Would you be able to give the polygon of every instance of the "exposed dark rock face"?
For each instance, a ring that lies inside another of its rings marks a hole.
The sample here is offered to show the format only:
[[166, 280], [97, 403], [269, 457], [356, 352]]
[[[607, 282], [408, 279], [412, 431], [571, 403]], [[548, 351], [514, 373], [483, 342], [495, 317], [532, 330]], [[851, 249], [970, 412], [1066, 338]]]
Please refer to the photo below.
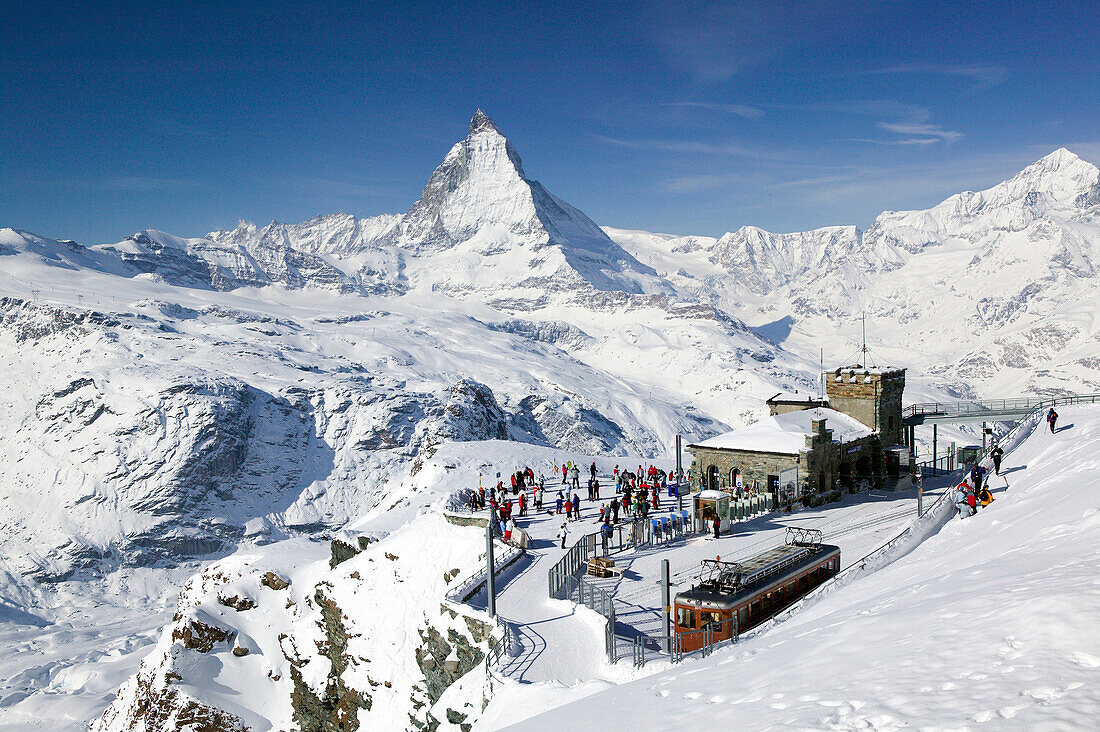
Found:
[[331, 543], [331, 557], [329, 561], [329, 565], [330, 569], [334, 569], [339, 564], [355, 556], [359, 551], [357, 548], [339, 539], [334, 539]]
[[370, 695], [347, 686], [343, 677], [349, 663], [347, 652], [348, 639], [342, 610], [318, 588], [314, 598], [321, 610], [326, 641], [321, 653], [331, 662], [331, 670], [322, 696], [318, 696], [304, 681], [297, 665], [291, 664], [291, 675], [294, 685], [292, 700], [295, 721], [302, 732], [349, 732], [359, 729], [358, 713], [360, 709], [371, 710]]

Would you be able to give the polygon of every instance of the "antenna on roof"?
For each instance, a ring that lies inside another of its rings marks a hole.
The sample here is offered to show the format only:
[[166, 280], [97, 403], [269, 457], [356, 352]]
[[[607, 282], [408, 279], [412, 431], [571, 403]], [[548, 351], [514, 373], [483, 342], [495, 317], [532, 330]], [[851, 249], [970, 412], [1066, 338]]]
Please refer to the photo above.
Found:
[[862, 330], [861, 363], [865, 369], [869, 363], [873, 367], [877, 368], [877, 365], [871, 356], [867, 347], [866, 336], [866, 314], [864, 310], [861, 314], [862, 322]]
[[819, 392], [817, 401], [818, 405], [817, 407], [816, 416], [820, 419], [820, 409], [821, 403], [824, 399], [825, 391], [825, 387], [823, 363], [823, 347], [821, 347], [819, 353]]

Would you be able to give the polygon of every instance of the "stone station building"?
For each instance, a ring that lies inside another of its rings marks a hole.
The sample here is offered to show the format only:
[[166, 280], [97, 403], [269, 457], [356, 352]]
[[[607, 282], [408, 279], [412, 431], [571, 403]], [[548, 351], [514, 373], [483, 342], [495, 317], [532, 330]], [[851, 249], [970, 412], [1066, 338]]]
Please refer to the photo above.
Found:
[[904, 451], [893, 447], [902, 442], [901, 412], [905, 369], [877, 369], [855, 365], [824, 373], [826, 399], [814, 394], [779, 394], [766, 401], [772, 415], [746, 427], [687, 446], [692, 455], [693, 490], [713, 489], [744, 493], [749, 491], [773, 493], [776, 506], [799, 500], [817, 504], [838, 489], [856, 490], [863, 485], [880, 487], [903, 480], [899, 455]]

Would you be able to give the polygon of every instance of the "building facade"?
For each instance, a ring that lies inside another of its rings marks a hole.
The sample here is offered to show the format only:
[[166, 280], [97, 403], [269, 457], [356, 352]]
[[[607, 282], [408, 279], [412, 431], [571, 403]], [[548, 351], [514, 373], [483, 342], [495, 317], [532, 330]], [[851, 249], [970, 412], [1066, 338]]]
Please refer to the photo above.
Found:
[[903, 441], [901, 416], [905, 369], [874, 369], [856, 365], [824, 373], [826, 400], [815, 394], [778, 394], [767, 401], [771, 415], [756, 424], [688, 446], [692, 456], [693, 490], [714, 489], [736, 492], [739, 478], [742, 491], [772, 492], [778, 505], [797, 500], [816, 503], [839, 490], [857, 490], [863, 486], [881, 487], [888, 483], [895, 485], [902, 477], [896, 453], [892, 455], [886, 449]]

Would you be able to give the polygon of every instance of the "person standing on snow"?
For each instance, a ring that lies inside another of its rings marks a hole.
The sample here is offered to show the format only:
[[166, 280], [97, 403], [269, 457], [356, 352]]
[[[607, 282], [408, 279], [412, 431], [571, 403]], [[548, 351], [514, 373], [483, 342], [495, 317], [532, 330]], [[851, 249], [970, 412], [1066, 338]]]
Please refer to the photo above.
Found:
[[556, 514], [561, 514], [563, 509], [564, 499], [561, 491], [558, 491], [556, 501]]
[[957, 509], [959, 519], [963, 519], [969, 515], [969, 508], [967, 502], [967, 490], [969, 487], [965, 480], [957, 486], [954, 498], [954, 503]]
[[579, 490], [579, 478], [580, 472], [578, 467], [575, 465], [571, 468], [570, 475], [571, 481], [571, 485], [574, 490]]
[[603, 552], [606, 557], [608, 550], [609, 541], [613, 534], [613, 529], [606, 519], [600, 529]]
[[977, 498], [982, 508], [988, 506], [994, 499], [988, 487], [984, 487], [977, 493]]
[[720, 535], [720, 519], [716, 513], [712, 520], [713, 533], [715, 539], [718, 539]]
[[575, 491], [572, 496], [572, 502], [574, 514], [574, 518], [578, 520], [580, 519], [580, 501], [579, 496]]
[[1000, 475], [1000, 467], [1004, 452], [999, 445], [996, 445], [991, 452], [990, 456], [992, 460], [996, 475]]
[[560, 540], [560, 548], [565, 550], [566, 546], [566, 542], [568, 534], [568, 529], [567, 524], [563, 522], [558, 533], [558, 537]]
[[1050, 428], [1051, 433], [1054, 433], [1056, 430], [1056, 422], [1058, 418], [1058, 414], [1052, 406], [1048, 413], [1046, 418]]

